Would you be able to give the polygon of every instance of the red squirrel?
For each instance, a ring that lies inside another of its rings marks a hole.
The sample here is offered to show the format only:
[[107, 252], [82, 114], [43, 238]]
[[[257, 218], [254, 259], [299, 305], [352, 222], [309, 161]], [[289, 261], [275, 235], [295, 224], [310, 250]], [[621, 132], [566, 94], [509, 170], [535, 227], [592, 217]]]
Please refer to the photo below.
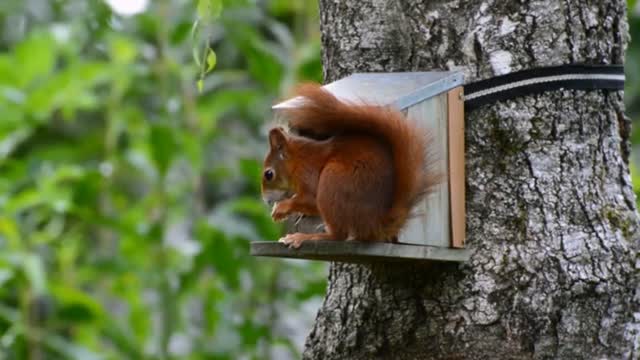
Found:
[[304, 241], [319, 240], [397, 241], [397, 237], [415, 205], [440, 182], [441, 177], [428, 167], [436, 160], [428, 151], [429, 140], [426, 131], [404, 117], [402, 113], [389, 107], [343, 102], [317, 84], [305, 84], [296, 89], [302, 100], [301, 105], [283, 110], [290, 126], [299, 132], [326, 136], [324, 140], [290, 134], [280, 127], [271, 128], [268, 136], [270, 148], [265, 160], [261, 187], [263, 199], [268, 203], [275, 203], [272, 213], [273, 221], [282, 221], [291, 214], [320, 216], [325, 224], [325, 233], [290, 233], [278, 241], [297, 249]]

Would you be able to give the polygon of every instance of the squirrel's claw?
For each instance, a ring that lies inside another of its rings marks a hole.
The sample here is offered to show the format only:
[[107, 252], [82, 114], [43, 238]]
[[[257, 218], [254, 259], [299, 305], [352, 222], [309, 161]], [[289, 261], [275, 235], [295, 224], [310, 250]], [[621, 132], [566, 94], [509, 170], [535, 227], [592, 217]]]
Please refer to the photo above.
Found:
[[272, 209], [271, 215], [272, 219], [276, 222], [281, 222], [283, 221], [287, 218], [288, 214], [279, 210], [277, 206], [274, 206], [273, 211]]
[[306, 237], [305, 234], [297, 233], [293, 234], [289, 234], [284, 237], [280, 238], [278, 241], [286, 245], [290, 248], [295, 248], [295, 249], [299, 248]]

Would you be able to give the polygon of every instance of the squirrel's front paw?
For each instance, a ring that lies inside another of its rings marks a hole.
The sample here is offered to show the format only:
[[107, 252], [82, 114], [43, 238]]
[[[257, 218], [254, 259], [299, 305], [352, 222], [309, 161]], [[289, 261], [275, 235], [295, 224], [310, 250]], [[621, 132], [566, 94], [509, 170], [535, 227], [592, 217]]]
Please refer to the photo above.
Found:
[[276, 222], [281, 222], [285, 220], [289, 215], [289, 212], [286, 211], [281, 207], [277, 205], [272, 209], [271, 215], [272, 219]]
[[303, 241], [304, 241], [308, 238], [308, 234], [299, 233], [295, 233], [293, 234], [289, 234], [279, 239], [279, 242], [283, 243], [289, 247], [292, 248], [296, 248], [296, 249], [300, 247]]

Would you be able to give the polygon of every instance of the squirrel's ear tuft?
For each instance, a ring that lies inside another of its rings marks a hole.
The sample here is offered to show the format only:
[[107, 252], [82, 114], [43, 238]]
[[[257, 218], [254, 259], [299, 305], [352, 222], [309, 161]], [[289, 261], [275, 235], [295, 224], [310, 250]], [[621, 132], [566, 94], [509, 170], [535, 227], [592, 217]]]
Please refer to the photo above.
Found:
[[269, 135], [269, 140], [270, 146], [272, 151], [277, 151], [283, 155], [286, 148], [287, 141], [286, 136], [284, 132], [284, 129], [280, 127], [277, 127], [270, 130]]

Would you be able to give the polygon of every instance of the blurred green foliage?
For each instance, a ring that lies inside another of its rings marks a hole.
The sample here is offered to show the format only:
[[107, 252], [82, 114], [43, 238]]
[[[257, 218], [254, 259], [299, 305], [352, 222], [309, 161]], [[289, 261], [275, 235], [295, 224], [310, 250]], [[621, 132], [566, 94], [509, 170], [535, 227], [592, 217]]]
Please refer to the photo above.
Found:
[[[299, 80], [321, 80], [320, 50], [316, 2], [300, 0], [167, 0], [150, 2], [145, 11], [131, 17], [118, 14], [103, 0], [3, 0], [0, 4], [0, 254], [0, 359], [273, 359], [299, 358], [300, 345], [326, 284], [324, 263], [255, 259], [247, 255], [250, 240], [275, 240], [282, 230], [272, 222], [259, 196], [260, 163], [265, 150], [264, 131], [270, 115], [270, 105]], [[640, 44], [634, 40], [628, 50], [626, 103], [635, 124], [640, 122]], [[633, 39], [640, 39], [640, 10], [629, 10]], [[640, 145], [640, 133], [637, 126], [632, 139]]]
[[625, 62], [625, 73], [626, 77], [625, 88], [625, 95], [626, 115], [630, 117], [632, 124], [631, 143], [632, 147], [631, 152], [631, 173], [634, 190], [636, 194], [638, 206], [640, 207], [640, 175], [638, 171], [640, 165], [640, 2], [633, 0], [628, 0], [628, 13], [629, 31], [631, 38], [631, 42], [627, 50]]
[[[0, 359], [174, 359], [298, 358], [300, 344], [293, 341], [292, 332], [306, 333], [309, 329], [299, 323], [310, 318], [301, 306], [322, 294], [325, 284], [324, 264], [255, 259], [248, 255], [249, 241], [278, 239], [281, 229], [273, 223], [259, 195], [261, 161], [266, 149], [263, 130], [269, 120], [271, 104], [297, 80], [321, 80], [316, 4], [302, 1], [211, 1], [203, 10], [202, 1], [170, 0], [149, 2], [145, 11], [133, 16], [121, 16], [102, 0], [3, 0], [0, 4], [0, 278]], [[203, 56], [203, 63], [194, 61], [194, 53]]]

